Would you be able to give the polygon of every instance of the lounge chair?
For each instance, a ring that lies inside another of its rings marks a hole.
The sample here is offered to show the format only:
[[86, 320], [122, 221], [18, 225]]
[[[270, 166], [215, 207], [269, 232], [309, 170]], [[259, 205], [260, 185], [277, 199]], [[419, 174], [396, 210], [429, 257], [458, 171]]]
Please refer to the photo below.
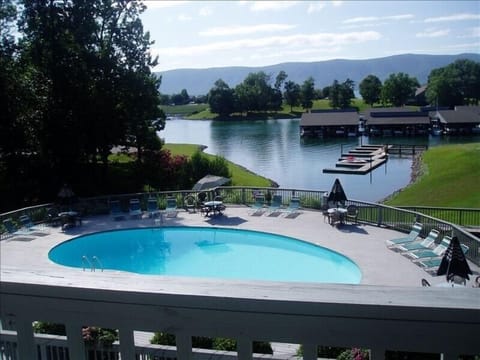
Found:
[[110, 213], [114, 220], [120, 220], [125, 219], [125, 215], [122, 210], [120, 205], [120, 201], [118, 200], [113, 200], [111, 201], [110, 202]]
[[139, 199], [130, 199], [129, 206], [129, 213], [130, 217], [135, 218], [141, 218], [142, 216], [142, 212]]
[[395, 248], [401, 251], [410, 251], [420, 249], [425, 249], [423, 250], [430, 249], [430, 248], [435, 242], [439, 235], [439, 233], [436, 229], [432, 229], [429, 233], [426, 238], [421, 241], [417, 241], [401, 244], [395, 246]]
[[165, 212], [166, 217], [176, 217], [178, 213], [177, 205], [176, 203], [176, 199], [174, 198], [167, 198], [167, 203], [166, 207]]
[[147, 212], [149, 217], [152, 218], [153, 218], [160, 214], [160, 211], [158, 206], [158, 202], [156, 198], [155, 198], [152, 197], [147, 200]]
[[358, 222], [358, 216], [359, 210], [357, 206], [352, 204], [352, 205], [347, 206], [347, 212], [345, 215], [346, 220], [350, 220], [353, 225], [353, 223], [357, 224]]
[[296, 214], [298, 213], [300, 206], [300, 199], [297, 197], [292, 197], [288, 206], [283, 210], [282, 211], [286, 213], [286, 217], [292, 217]]
[[273, 195], [271, 203], [268, 207], [267, 210], [268, 216], [272, 216], [279, 213], [282, 205], [282, 195], [276, 195], [278, 194], [274, 195]]
[[255, 201], [253, 205], [252, 204], [252, 209], [253, 211], [249, 214], [252, 215], [261, 215], [264, 213], [265, 209], [264, 210], [265, 199], [264, 195], [257, 194], [256, 196], [255, 194]]
[[23, 235], [32, 235], [33, 231], [26, 229], [22, 229], [18, 228], [11, 218], [6, 218], [8, 219], [3, 220], [3, 224], [8, 233], [12, 236]]
[[19, 219], [25, 229], [29, 231], [38, 231], [42, 232], [45, 230], [45, 226], [36, 225], [34, 224], [29, 216], [29, 215], [24, 214], [19, 217]]
[[407, 256], [415, 260], [435, 257], [442, 256], [448, 247], [451, 240], [451, 236], [445, 236], [442, 240], [440, 244], [439, 244], [433, 249], [422, 249], [410, 251], [406, 253]]
[[406, 237], [399, 238], [386, 240], [386, 242], [387, 246], [391, 246], [401, 244], [407, 243], [415, 241], [418, 236], [419, 236], [422, 229], [423, 225], [417, 222], [418, 223], [414, 223], [410, 232]]
[[[443, 256], [438, 256], [440, 257], [431, 258], [419, 261], [420, 262], [417, 263], [426, 268], [434, 268], [439, 266], [442, 260]], [[463, 244], [461, 244], [461, 247], [464, 253], [465, 254], [469, 249], [469, 247]]]

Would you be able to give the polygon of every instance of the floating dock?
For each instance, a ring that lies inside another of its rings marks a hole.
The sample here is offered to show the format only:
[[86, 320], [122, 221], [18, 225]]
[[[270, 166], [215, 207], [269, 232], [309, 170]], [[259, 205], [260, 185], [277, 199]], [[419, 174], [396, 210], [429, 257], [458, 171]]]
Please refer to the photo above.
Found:
[[336, 164], [336, 168], [327, 168], [323, 169], [323, 173], [337, 173], [363, 175], [366, 174], [385, 163], [389, 159], [387, 154], [389, 146], [385, 145], [363, 145], [351, 150], [347, 153], [342, 153], [341, 157]]

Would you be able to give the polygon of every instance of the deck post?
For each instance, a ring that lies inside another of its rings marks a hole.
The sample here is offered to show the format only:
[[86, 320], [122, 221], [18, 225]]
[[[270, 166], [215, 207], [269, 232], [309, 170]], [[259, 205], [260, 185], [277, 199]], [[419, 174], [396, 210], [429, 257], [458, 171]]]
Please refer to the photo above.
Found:
[[191, 360], [192, 358], [192, 337], [187, 333], [177, 333], [176, 336], [177, 356], [179, 360]]
[[316, 344], [309, 343], [307, 344], [303, 344], [303, 359], [306, 360], [317, 360], [318, 348]]
[[237, 349], [238, 359], [241, 360], [251, 360], [253, 357], [253, 351], [252, 342], [250, 339], [243, 337], [239, 337], [237, 340]]
[[128, 327], [122, 327], [119, 329], [120, 349], [121, 357], [125, 359], [135, 359], [135, 345], [134, 334], [133, 329], [132, 329]]
[[35, 359], [37, 356], [36, 351], [36, 347], [34, 341], [34, 336], [33, 331], [32, 322], [26, 319], [20, 318], [16, 322], [16, 326], [18, 342], [18, 349], [19, 359]]
[[82, 335], [82, 326], [79, 324], [74, 322], [70, 322], [66, 324], [67, 343], [68, 345], [70, 359], [75, 360], [85, 360], [85, 348], [84, 341]]

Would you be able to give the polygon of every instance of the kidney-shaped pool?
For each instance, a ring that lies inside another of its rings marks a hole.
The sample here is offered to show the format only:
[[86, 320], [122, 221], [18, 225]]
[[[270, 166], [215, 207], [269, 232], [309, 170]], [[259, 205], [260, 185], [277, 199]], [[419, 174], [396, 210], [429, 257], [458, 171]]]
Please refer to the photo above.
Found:
[[87, 267], [91, 264], [98, 268], [125, 271], [140, 274], [215, 278], [226, 279], [301, 282], [340, 283], [358, 284], [361, 280], [361, 271], [353, 261], [340, 253], [297, 239], [269, 233], [246, 230], [204, 227], [156, 227], [150, 228], [118, 230], [95, 233], [74, 238], [58, 245], [49, 252], [49, 259], [58, 264], [71, 267]]

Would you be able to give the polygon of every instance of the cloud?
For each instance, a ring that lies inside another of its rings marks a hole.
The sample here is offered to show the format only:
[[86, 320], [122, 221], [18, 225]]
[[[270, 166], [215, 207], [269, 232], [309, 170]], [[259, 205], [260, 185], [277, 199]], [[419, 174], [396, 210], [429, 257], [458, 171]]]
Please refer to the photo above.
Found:
[[446, 36], [450, 33], [450, 29], [444, 29], [440, 30], [432, 29], [427, 29], [426, 31], [417, 33], [414, 35], [419, 38], [431, 38], [442, 37]]
[[156, 0], [146, 0], [142, 2], [147, 6], [147, 10], [152, 10], [157, 9], [174, 7], [183, 5], [189, 3], [189, 1], [172, 1], [164, 0], [160, 1]]
[[202, 7], [199, 11], [199, 15], [202, 16], [208, 16], [212, 15], [213, 11], [210, 7], [206, 6], [204, 7]]
[[192, 21], [192, 17], [188, 15], [184, 14], [179, 14], [178, 16], [178, 20], [182, 22]]
[[423, 21], [426, 23], [439, 22], [464, 21], [471, 20], [480, 20], [480, 14], [474, 14], [464, 13], [462, 14], [455, 14], [447, 16], [439, 17], [427, 18]]
[[307, 12], [309, 13], [307, 14], [317, 13], [315, 12], [319, 12], [327, 5], [323, 2], [317, 2], [309, 4]]
[[342, 23], [347, 24], [363, 23], [368, 22], [373, 22], [389, 20], [395, 21], [404, 20], [409, 20], [414, 18], [414, 14], [403, 14], [399, 15], [396, 15], [377, 17], [378, 16], [359, 17], [352, 18], [344, 20]]
[[159, 48], [151, 49], [162, 58], [167, 57], [212, 55], [216, 52], [240, 50], [245, 52], [245, 49], [260, 51], [277, 51], [282, 48], [288, 47], [292, 51], [295, 49], [312, 49], [316, 48], [328, 51], [328, 48], [379, 40], [382, 36], [377, 32], [369, 31], [363, 32], [341, 33], [332, 33], [300, 34], [288, 36], [276, 36], [253, 39], [241, 39], [233, 41], [224, 41], [192, 46]]
[[287, 9], [297, 4], [299, 2], [297, 1], [256, 1], [251, 4], [250, 9], [255, 12], [260, 11], [279, 11]]
[[199, 33], [200, 36], [220, 36], [243, 35], [252, 34], [262, 32], [275, 32], [288, 30], [292, 29], [296, 27], [296, 25], [280, 24], [259, 24], [261, 25], [245, 26], [239, 26], [217, 27], [211, 28], [206, 30]]

